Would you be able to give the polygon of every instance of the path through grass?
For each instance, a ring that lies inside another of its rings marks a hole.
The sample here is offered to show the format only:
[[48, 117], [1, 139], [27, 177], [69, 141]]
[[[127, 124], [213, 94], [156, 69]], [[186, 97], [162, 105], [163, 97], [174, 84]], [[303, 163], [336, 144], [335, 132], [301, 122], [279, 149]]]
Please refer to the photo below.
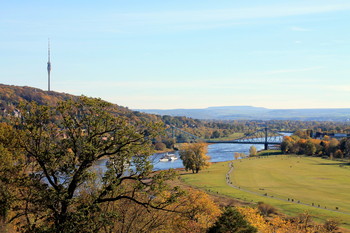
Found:
[[[230, 181], [236, 186], [241, 188], [241, 190], [230, 187], [226, 182], [226, 174], [229, 169], [229, 162], [213, 164], [208, 170], [205, 170], [198, 174], [190, 174], [182, 176], [183, 180], [188, 183], [214, 193], [219, 193], [249, 202], [257, 202], [262, 201], [275, 206], [285, 213], [290, 215], [294, 215], [307, 211], [317, 220], [323, 221], [332, 218], [336, 218], [342, 222], [344, 227], [350, 228], [350, 168], [342, 163], [318, 158], [291, 156], [279, 155], [281, 156], [273, 156], [257, 158], [250, 158], [233, 162], [234, 169], [230, 176]], [[248, 190], [256, 193], [245, 192], [244, 190]], [[303, 203], [308, 205], [301, 205]]]

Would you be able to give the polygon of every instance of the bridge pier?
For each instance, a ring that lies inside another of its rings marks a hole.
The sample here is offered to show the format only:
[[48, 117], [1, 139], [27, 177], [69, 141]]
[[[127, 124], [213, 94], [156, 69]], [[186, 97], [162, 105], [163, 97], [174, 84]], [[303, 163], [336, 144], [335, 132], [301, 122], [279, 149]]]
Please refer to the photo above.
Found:
[[268, 143], [265, 143], [264, 146], [264, 150], [268, 150]]
[[265, 138], [264, 149], [267, 150], [268, 148], [268, 130], [266, 126], [265, 129]]

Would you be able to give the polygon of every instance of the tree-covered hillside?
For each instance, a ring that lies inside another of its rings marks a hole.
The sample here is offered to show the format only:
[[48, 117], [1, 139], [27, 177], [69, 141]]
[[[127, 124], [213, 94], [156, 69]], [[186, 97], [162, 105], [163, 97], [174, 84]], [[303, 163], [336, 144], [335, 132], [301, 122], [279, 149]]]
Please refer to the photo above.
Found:
[[[218, 138], [231, 140], [253, 132], [266, 126], [275, 131], [293, 131], [304, 129], [308, 129], [317, 132], [344, 133], [350, 133], [350, 127], [348, 122], [318, 121], [275, 120], [263, 121], [265, 120], [249, 120], [249, 117], [245, 120], [200, 120], [182, 116], [156, 115], [137, 111], [133, 111], [125, 107], [113, 103], [113, 113], [117, 115], [121, 115], [135, 121], [139, 120], [163, 122], [165, 129], [171, 126], [175, 127], [204, 139], [213, 139]], [[70, 99], [76, 99], [79, 97], [73, 95], [51, 91], [44, 91], [39, 88], [14, 86], [0, 84], [0, 121], [5, 121], [10, 116], [14, 116], [20, 114], [17, 108], [20, 102], [29, 102], [33, 101], [40, 105], [56, 106], [58, 102]], [[167, 130], [163, 135], [158, 137], [154, 143], [158, 143], [158, 149], [164, 149], [165, 146], [171, 149], [175, 141], [184, 142], [191, 140], [189, 136], [178, 131], [173, 136], [171, 130]], [[175, 136], [175, 140], [171, 137]]]
[[[14, 110], [15, 110], [19, 103], [24, 102], [31, 102], [33, 101], [40, 105], [55, 106], [58, 102], [70, 99], [77, 99], [77, 96], [69, 94], [56, 92], [52, 91], [44, 91], [40, 89], [26, 86], [17, 86], [0, 84], [0, 103], [1, 115], [3, 116], [8, 114], [12, 114]], [[126, 108], [116, 105], [115, 104], [116, 109], [120, 112], [126, 113], [131, 111]]]

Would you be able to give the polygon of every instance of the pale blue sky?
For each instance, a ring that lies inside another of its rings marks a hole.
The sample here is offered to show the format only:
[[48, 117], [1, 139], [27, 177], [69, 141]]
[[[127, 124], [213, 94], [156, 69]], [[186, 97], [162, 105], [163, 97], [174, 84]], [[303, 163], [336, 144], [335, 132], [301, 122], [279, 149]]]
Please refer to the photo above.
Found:
[[226, 106], [247, 105], [271, 108], [350, 108], [350, 0], [288, 0], [282, 1], [262, 0], [184, 1], [136, 0], [86, 1], [47, 1], [0, 0], [0, 83], [47, 89], [47, 37], [51, 38], [52, 90], [78, 95], [98, 97], [131, 108], [200, 108], [212, 106]]

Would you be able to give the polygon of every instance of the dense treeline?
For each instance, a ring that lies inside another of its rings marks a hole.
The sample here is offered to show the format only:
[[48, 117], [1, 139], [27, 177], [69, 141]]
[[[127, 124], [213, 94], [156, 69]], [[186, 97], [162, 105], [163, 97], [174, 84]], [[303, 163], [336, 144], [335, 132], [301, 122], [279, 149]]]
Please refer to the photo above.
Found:
[[308, 131], [304, 131], [298, 130], [291, 136], [285, 136], [281, 146], [282, 153], [289, 154], [287, 153], [300, 154], [322, 156], [327, 156], [331, 158], [340, 158], [342, 159], [346, 157], [350, 157], [350, 138], [342, 138], [338, 140], [337, 138], [332, 138], [326, 135], [319, 139], [315, 139], [310, 137]]
[[[242, 137], [246, 134], [252, 133], [267, 126], [271, 130], [279, 132], [294, 132], [300, 129], [307, 129], [315, 133], [317, 132], [324, 133], [350, 133], [350, 125], [346, 122], [329, 122], [307, 121], [278, 120], [264, 121], [247, 121], [243, 120], [225, 121], [216, 121], [200, 120], [183, 117], [161, 116], [162, 121], [167, 125], [172, 125], [185, 131], [204, 139], [210, 139], [221, 138], [234, 139]], [[190, 136], [182, 134], [177, 134], [176, 136], [177, 141], [186, 142], [192, 141]], [[170, 133], [168, 135], [170, 138]]]
[[[266, 126], [272, 130], [279, 131], [286, 131], [293, 132], [300, 129], [309, 129], [315, 132], [342, 133], [346, 133], [350, 134], [350, 125], [346, 122], [329, 122], [307, 121], [279, 120], [264, 121], [256, 120], [237, 120], [227, 121], [201, 120], [184, 117], [174, 117], [166, 115], [162, 116], [132, 111], [125, 107], [119, 106], [114, 104], [112, 110], [113, 114], [123, 116], [136, 121], [141, 120], [156, 122], [157, 121], [162, 121], [167, 129], [163, 135], [159, 135], [154, 141], [156, 148], [162, 150], [168, 148], [172, 149], [175, 142], [189, 142], [193, 140], [189, 135], [179, 132], [173, 135], [169, 127], [174, 126], [200, 138], [209, 139], [223, 138], [232, 139], [238, 138], [262, 128]], [[56, 106], [59, 101], [63, 101], [69, 99], [76, 99], [79, 97], [63, 93], [59, 93], [51, 91], [49, 92], [30, 87], [24, 87], [12, 86], [0, 84], [0, 121], [5, 122], [12, 116], [19, 116], [18, 106], [20, 102], [29, 102], [33, 101], [40, 105]]]

